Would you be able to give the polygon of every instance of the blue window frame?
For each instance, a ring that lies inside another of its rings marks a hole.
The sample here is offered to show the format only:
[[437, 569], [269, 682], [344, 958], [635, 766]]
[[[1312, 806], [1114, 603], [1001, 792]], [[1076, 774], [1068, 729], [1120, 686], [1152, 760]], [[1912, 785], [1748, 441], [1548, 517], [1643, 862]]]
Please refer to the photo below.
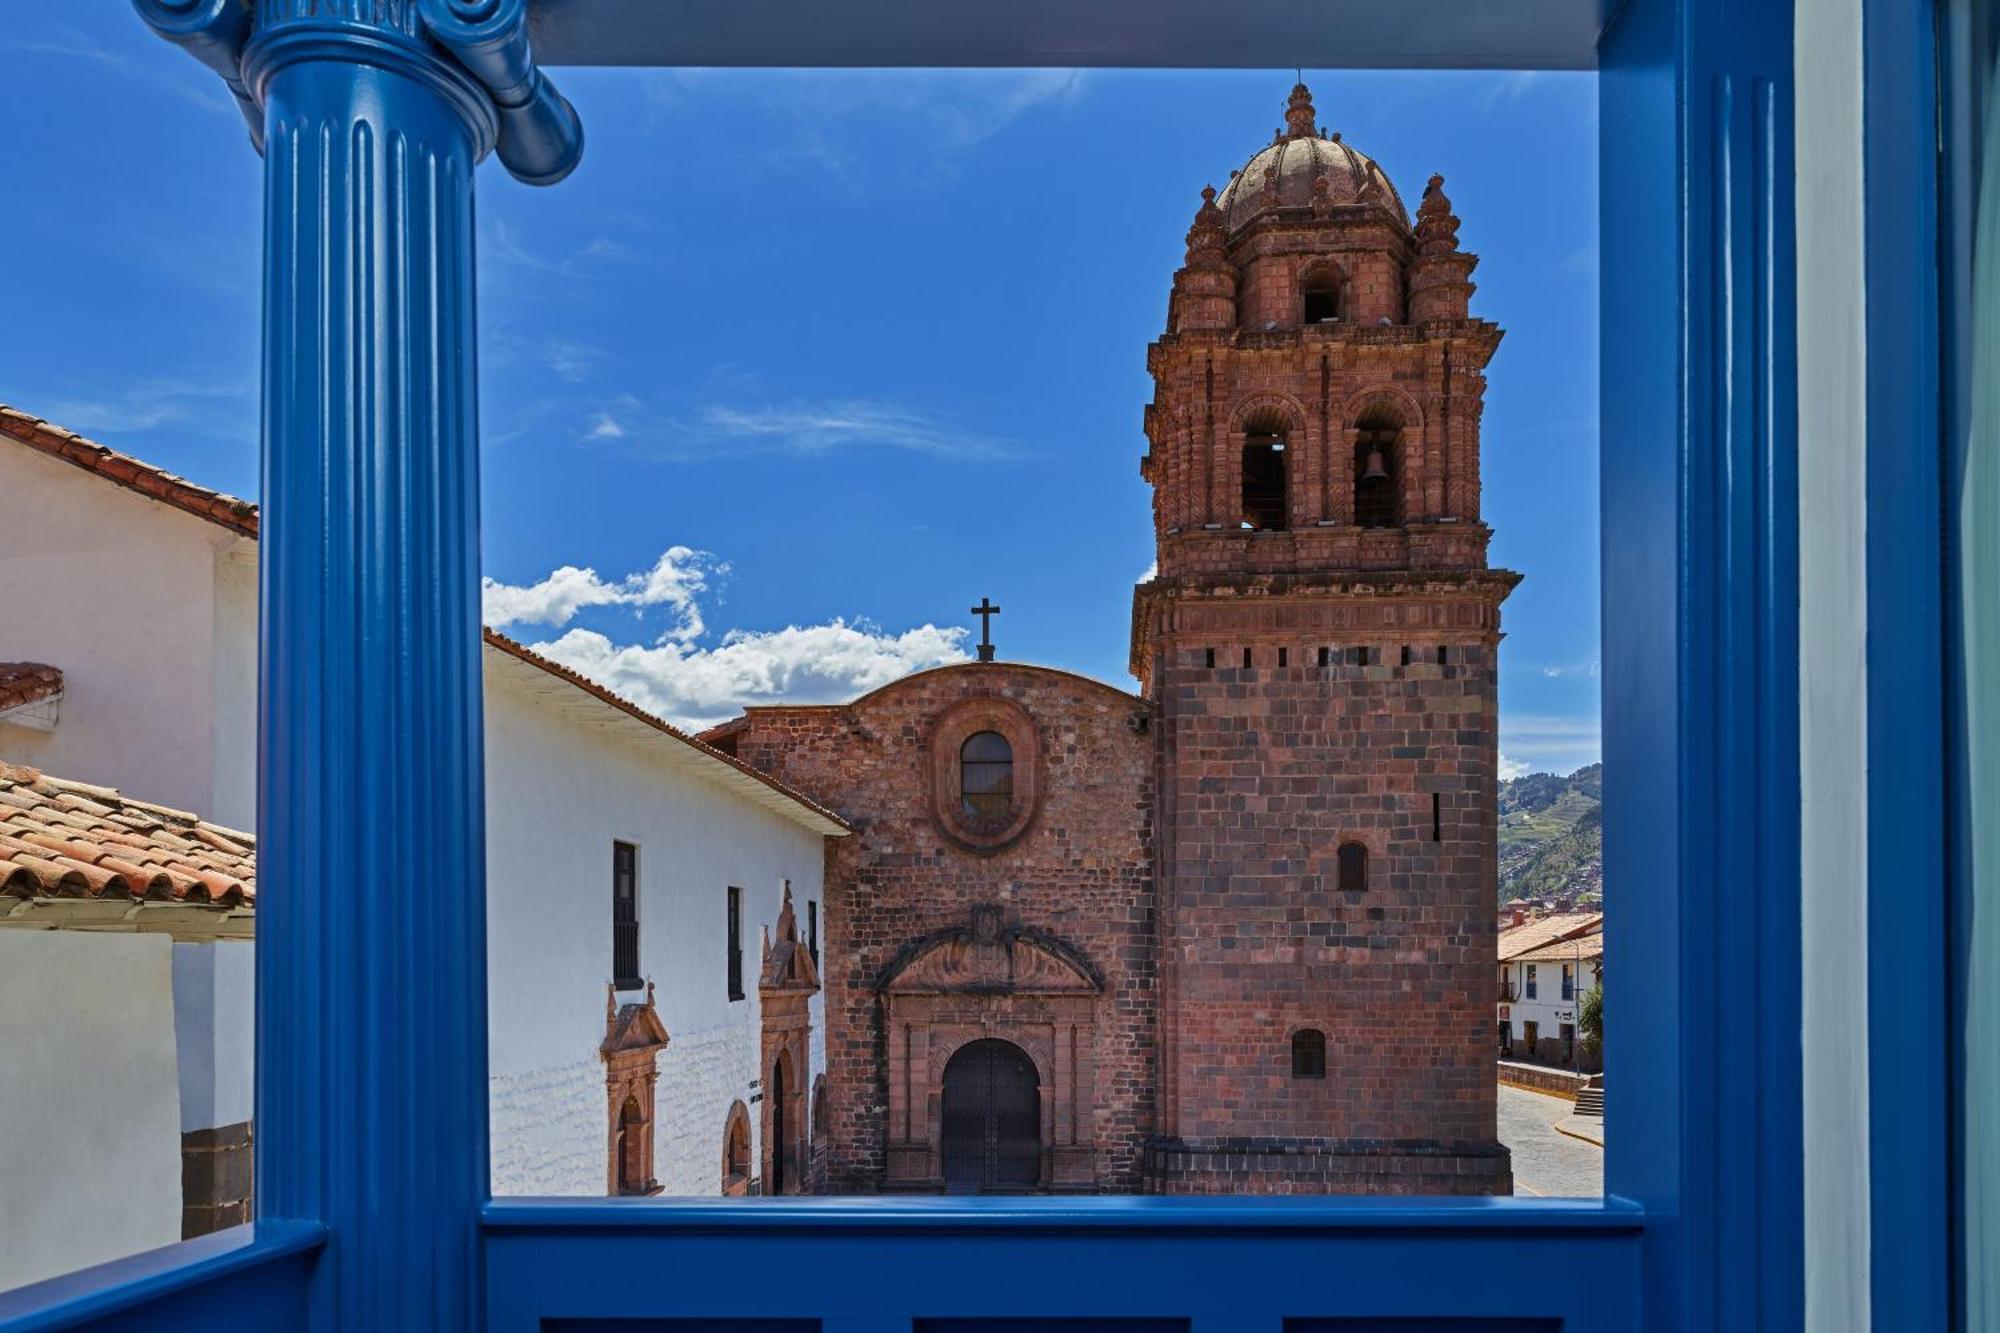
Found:
[[[216, 0], [134, 0], [142, 17], [221, 73], [250, 116], [267, 159], [263, 808], [271, 883], [326, 872], [319, 814], [375, 795], [349, 781], [379, 737], [371, 712], [433, 728], [394, 742], [392, 797], [420, 792], [429, 840], [465, 856], [394, 922], [320, 916], [314, 894], [264, 908], [260, 957], [258, 1224], [0, 1297], [0, 1327], [174, 1328], [224, 1309], [229, 1323], [360, 1328], [405, 1323], [521, 1330], [622, 1318], [794, 1320], [843, 1333], [887, 1333], [961, 1315], [1084, 1320], [1063, 1328], [1362, 1330], [1392, 1317], [1459, 1331], [1798, 1328], [1803, 1318], [1799, 1028], [1797, 553], [1792, 160], [1793, 6], [1764, 0], [1636, 0], [1597, 11], [1517, 0], [1462, 26], [1409, 24], [1393, 4], [1319, 37], [1291, 19], [1229, 47], [1225, 57], [1267, 64], [1589, 65], [1601, 70], [1604, 429], [1604, 620], [1606, 877], [1620, 886], [1616, 968], [1634, 997], [1607, 1035], [1621, 1111], [1603, 1201], [1322, 1199], [776, 1200], [737, 1204], [487, 1199], [470, 240], [471, 167], [491, 150], [522, 180], [549, 183], [574, 165], [576, 119], [531, 61], [521, 0], [480, 7], [400, 0], [337, 32], [299, 7]], [[691, 30], [673, 6], [609, 0], [543, 14], [539, 56], [568, 63], [1187, 63], [1222, 59], [1220, 7], [1169, 0], [1139, 16], [1115, 6], [900, 12], [785, 5], [787, 22], [719, 13]], [[1923, 130], [1934, 110], [1926, 7], [1868, 6], [1867, 153], [1913, 168], [1871, 175], [1867, 222], [1909, 235], [1908, 271], [1868, 270], [1868, 389], [1885, 448], [1909, 433], [1896, 405], [1935, 401], [1935, 350], [1896, 331], [1937, 326], [1921, 270], [1936, 218]], [[1871, 716], [1871, 816], [1932, 818], [1889, 784], [1943, 767], [1935, 696], [1921, 691]], [[1939, 549], [1921, 475], [1870, 500], [1869, 560], [1888, 589]], [[1912, 1183], [1878, 1172], [1873, 1207], [1909, 1206], [1923, 1225], [1894, 1238], [1914, 1284], [1929, 1281], [1940, 1129], [1919, 1120]], [[1942, 922], [1885, 908], [1867, 927], [1899, 959], [1934, 948]], [[1868, 1059], [1906, 1062], [1912, 1085], [1944, 1095], [1932, 1052], [1889, 1053], [1886, 1036]], [[1887, 643], [1920, 641], [1936, 605], [1889, 605]], [[1939, 1284], [1896, 1313], [1898, 1328], [1935, 1329]], [[1755, 996], [1752, 1016], [1726, 1031], [1716, 995]], [[425, 173], [399, 174], [368, 155], [389, 139]], [[365, 974], [378, 983], [379, 1013], [346, 1003]], [[385, 515], [428, 538], [391, 551]], [[299, 128], [337, 121], [353, 133], [308, 137]]]

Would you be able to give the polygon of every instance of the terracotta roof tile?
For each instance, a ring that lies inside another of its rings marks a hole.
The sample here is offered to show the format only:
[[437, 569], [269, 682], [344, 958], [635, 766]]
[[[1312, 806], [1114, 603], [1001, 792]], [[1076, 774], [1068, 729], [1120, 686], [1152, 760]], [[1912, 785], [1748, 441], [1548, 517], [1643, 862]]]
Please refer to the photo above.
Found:
[[258, 511], [255, 503], [204, 487], [15, 408], [0, 403], [0, 437], [9, 438], [197, 516], [213, 521], [244, 536], [255, 537], [258, 531]]
[[53, 779], [32, 768], [0, 763], [0, 895], [165, 899], [233, 906], [252, 904], [255, 894], [254, 837], [200, 822], [194, 816], [149, 803], [127, 800], [111, 789]]
[[1600, 929], [1585, 934], [1573, 936], [1518, 954], [1506, 960], [1512, 962], [1567, 962], [1596, 960], [1604, 954], [1604, 936]]
[[46, 664], [27, 662], [0, 662], [0, 712], [27, 705], [61, 693], [63, 689], [63, 677], [60, 669]]
[[1498, 939], [1498, 959], [1503, 962], [1518, 960], [1529, 952], [1592, 930], [1602, 931], [1603, 913], [1566, 913], [1532, 920], [1500, 932]]

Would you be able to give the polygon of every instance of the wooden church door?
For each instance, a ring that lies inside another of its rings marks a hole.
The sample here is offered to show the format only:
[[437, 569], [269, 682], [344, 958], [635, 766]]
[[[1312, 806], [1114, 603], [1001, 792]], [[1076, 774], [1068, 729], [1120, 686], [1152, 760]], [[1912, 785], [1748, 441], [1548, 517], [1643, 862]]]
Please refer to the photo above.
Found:
[[943, 1173], [947, 1190], [954, 1193], [1034, 1189], [1041, 1181], [1040, 1086], [1033, 1062], [1017, 1045], [992, 1037], [970, 1043], [953, 1055], [944, 1074], [941, 1138]]

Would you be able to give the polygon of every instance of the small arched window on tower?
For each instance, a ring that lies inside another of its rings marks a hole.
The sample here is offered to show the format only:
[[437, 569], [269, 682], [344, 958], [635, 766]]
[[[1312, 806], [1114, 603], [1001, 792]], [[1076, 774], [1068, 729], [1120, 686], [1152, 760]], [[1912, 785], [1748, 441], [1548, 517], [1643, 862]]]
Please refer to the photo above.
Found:
[[1301, 323], [1306, 326], [1335, 323], [1341, 318], [1341, 285], [1339, 271], [1329, 266], [1309, 270], [1302, 279], [1302, 306]]
[[1302, 1029], [1293, 1033], [1291, 1040], [1292, 1074], [1293, 1079], [1324, 1079], [1326, 1075], [1326, 1037], [1323, 1031], [1315, 1029]]
[[1340, 845], [1337, 854], [1337, 875], [1338, 889], [1343, 892], [1364, 892], [1368, 886], [1368, 851], [1361, 842], [1349, 841]]
[[960, 749], [961, 793], [965, 815], [978, 820], [1001, 820], [1010, 816], [1013, 805], [1013, 753], [1011, 745], [1001, 733], [989, 730], [975, 733], [967, 738]]
[[1245, 529], [1260, 531], [1281, 531], [1287, 529], [1289, 505], [1287, 437], [1283, 420], [1259, 413], [1245, 422], [1241, 458], [1242, 499], [1241, 522]]
[[1403, 428], [1400, 420], [1385, 408], [1368, 413], [1358, 422], [1353, 463], [1354, 489], [1354, 520], [1360, 527], [1392, 527], [1401, 524], [1399, 479]]

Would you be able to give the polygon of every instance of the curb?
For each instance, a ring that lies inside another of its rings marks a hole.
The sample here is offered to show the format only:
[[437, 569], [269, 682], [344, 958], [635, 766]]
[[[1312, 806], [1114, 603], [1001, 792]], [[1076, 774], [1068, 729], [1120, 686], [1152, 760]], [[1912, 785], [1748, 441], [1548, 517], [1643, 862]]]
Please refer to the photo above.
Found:
[[[1593, 1126], [1587, 1122], [1596, 1121], [1597, 1117], [1585, 1117], [1572, 1115], [1554, 1123], [1553, 1127], [1557, 1132], [1578, 1140], [1603, 1148], [1605, 1144], [1601, 1122]], [[1585, 1132], [1592, 1129], [1596, 1132]]]

